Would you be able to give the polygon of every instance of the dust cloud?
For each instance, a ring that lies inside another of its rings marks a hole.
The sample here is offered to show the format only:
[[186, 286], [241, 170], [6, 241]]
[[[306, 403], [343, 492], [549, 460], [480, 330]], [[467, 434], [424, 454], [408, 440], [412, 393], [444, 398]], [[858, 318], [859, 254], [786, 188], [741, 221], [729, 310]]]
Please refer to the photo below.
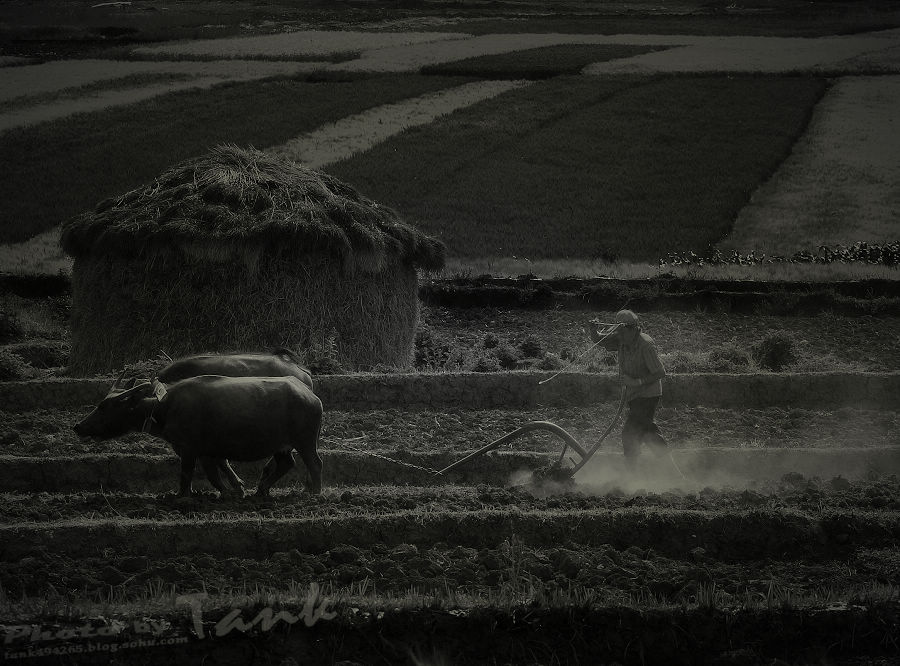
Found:
[[526, 487], [529, 492], [542, 496], [572, 492], [594, 495], [626, 494], [631, 495], [673, 493], [684, 494], [705, 490], [739, 490], [755, 489], [787, 480], [794, 484], [815, 479], [830, 481], [839, 477], [848, 480], [900, 473], [900, 459], [895, 448], [876, 447], [862, 448], [841, 447], [832, 449], [794, 448], [760, 448], [752, 449], [716, 448], [678, 449], [658, 457], [648, 452], [642, 453], [634, 469], [629, 469], [622, 454], [611, 451], [598, 453], [575, 475], [574, 482], [545, 479], [534, 485], [532, 472], [523, 470], [510, 475], [510, 485]]

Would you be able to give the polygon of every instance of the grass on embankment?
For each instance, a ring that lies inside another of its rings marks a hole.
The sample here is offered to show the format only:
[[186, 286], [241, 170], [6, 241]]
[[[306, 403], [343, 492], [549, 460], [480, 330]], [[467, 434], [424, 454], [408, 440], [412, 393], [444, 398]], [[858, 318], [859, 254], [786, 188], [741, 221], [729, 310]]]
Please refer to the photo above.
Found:
[[[493, 441], [531, 421], [550, 421], [559, 425], [579, 441], [592, 445], [614, 419], [617, 403], [598, 400], [596, 405], [582, 408], [542, 407], [525, 410], [505, 409], [380, 410], [366, 411], [328, 408], [319, 444], [321, 450], [343, 452], [349, 465], [354, 451], [383, 453], [394, 459], [404, 458], [393, 453], [404, 450], [408, 459], [435, 467], [425, 459], [446, 453], [460, 457]], [[741, 410], [668, 406], [665, 397], [655, 419], [674, 450], [698, 450], [695, 457], [701, 458], [705, 450], [716, 447], [773, 451], [773, 457], [785, 449], [829, 449], [821, 455], [821, 461], [837, 460], [841, 449], [864, 447], [880, 449], [897, 445], [896, 434], [900, 426], [900, 412], [845, 409], [828, 412], [794, 408], [745, 409]], [[45, 458], [100, 455], [173, 456], [169, 443], [138, 432], [101, 442], [77, 438], [71, 426], [89, 414], [91, 406], [74, 409], [47, 409], [17, 413], [0, 410], [0, 441], [6, 456]], [[561, 452], [562, 440], [535, 432], [501, 447], [500, 452]], [[619, 427], [604, 441], [603, 452], [621, 453]], [[837, 468], [828, 472], [848, 476], [852, 470]], [[302, 479], [305, 474], [299, 462], [300, 471], [293, 479]], [[754, 469], [746, 469], [746, 478], [753, 478]], [[751, 461], [754, 457], [748, 454], [740, 459]], [[10, 476], [8, 468], [1, 477]], [[394, 471], [405, 472], [401, 465]]]
[[327, 167], [329, 172], [393, 207], [447, 243], [450, 257], [516, 256], [537, 259], [566, 257], [656, 259], [674, 251], [705, 248], [728, 233], [738, 211], [746, 204], [754, 190], [775, 171], [805, 128], [813, 108], [828, 86], [824, 79], [768, 76], [750, 77], [686, 77], [558, 78], [515, 90], [447, 116], [427, 126], [411, 129], [359, 155]]
[[97, 113], [84, 114], [0, 134], [0, 151], [6, 164], [13, 166], [0, 181], [0, 197], [4, 202], [0, 216], [0, 242], [19, 242], [53, 227], [110, 196], [120, 194], [156, 177], [174, 163], [203, 153], [211, 146], [225, 142], [262, 149], [284, 142], [334, 120], [377, 106], [463, 83], [468, 79], [399, 75], [390, 75], [316, 84], [302, 79], [277, 79], [247, 83], [226, 84], [209, 89], [180, 92]]
[[[598, 276], [625, 279], [658, 277], [663, 274], [686, 278], [718, 280], [792, 281], [826, 282], [838, 280], [887, 279], [900, 279], [899, 267], [854, 262], [821, 264], [780, 262], [749, 265], [678, 265], [660, 265], [655, 261], [612, 261], [588, 258], [532, 259], [524, 257], [485, 257], [474, 258], [448, 257], [445, 268], [437, 277], [445, 278], [468, 277], [483, 275], [508, 276], [533, 275], [544, 279], [566, 277], [590, 278]], [[69, 267], [52, 266], [48, 272], [55, 273], [59, 267], [68, 273]], [[0, 266], [3, 266], [3, 254], [0, 248]]]

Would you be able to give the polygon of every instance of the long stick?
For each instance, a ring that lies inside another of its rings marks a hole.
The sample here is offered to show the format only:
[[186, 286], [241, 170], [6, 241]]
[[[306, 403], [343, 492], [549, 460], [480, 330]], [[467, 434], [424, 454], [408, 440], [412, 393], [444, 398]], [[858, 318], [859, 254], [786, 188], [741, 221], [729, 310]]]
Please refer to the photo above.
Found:
[[[604, 335], [587, 349], [587, 350], [573, 360], [573, 362], [580, 360], [588, 354], [595, 348], [613, 334], [621, 324], [615, 324], [610, 332]], [[564, 370], [561, 370], [548, 378], [537, 383], [542, 385], [552, 380], [564, 372]]]

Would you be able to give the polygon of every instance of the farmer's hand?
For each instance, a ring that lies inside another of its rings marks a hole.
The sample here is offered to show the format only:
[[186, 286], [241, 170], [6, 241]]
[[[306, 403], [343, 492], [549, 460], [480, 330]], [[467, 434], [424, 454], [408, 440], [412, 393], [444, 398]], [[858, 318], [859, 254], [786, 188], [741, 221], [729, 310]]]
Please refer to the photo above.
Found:
[[623, 374], [621, 377], [622, 382], [626, 387], [631, 388], [639, 388], [642, 384], [641, 380], [626, 374]]

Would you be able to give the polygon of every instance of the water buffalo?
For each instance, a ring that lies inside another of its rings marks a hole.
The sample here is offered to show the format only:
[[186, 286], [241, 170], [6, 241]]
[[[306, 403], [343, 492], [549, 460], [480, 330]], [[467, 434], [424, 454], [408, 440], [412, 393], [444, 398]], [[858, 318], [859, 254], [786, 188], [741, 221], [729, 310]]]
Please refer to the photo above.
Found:
[[298, 452], [306, 465], [310, 479], [309, 490], [315, 494], [321, 492], [323, 464], [316, 450], [322, 415], [322, 403], [307, 385], [295, 377], [231, 377], [202, 375], [185, 379], [168, 386], [158, 381], [142, 381], [127, 389], [118, 389], [116, 385], [88, 416], [73, 427], [78, 435], [107, 438], [142, 429], [169, 442], [181, 459], [180, 496], [190, 496], [194, 467], [199, 458], [211, 483], [222, 493], [226, 493], [218, 463], [220, 459], [251, 461], [272, 457], [263, 470], [257, 489], [257, 496], [267, 496], [272, 485], [294, 466], [293, 449]]
[[[311, 373], [302, 365], [298, 356], [287, 348], [276, 348], [268, 352], [213, 354], [203, 354], [178, 359], [173, 361], [159, 372], [158, 379], [167, 385], [184, 379], [201, 375], [217, 375], [233, 377], [266, 377], [295, 376], [314, 391]], [[229, 485], [236, 490], [243, 489], [244, 482], [233, 470], [227, 459], [222, 458], [214, 460], [220, 474]], [[207, 470], [211, 462], [201, 459], [202, 466]]]
[[299, 357], [290, 350], [283, 348], [277, 348], [267, 353], [241, 353], [196, 355], [175, 360], [159, 372], [158, 379], [167, 384], [174, 383], [190, 377], [202, 375], [219, 375], [233, 377], [268, 377], [291, 376], [296, 377], [314, 391], [312, 378], [309, 370], [301, 365]]

